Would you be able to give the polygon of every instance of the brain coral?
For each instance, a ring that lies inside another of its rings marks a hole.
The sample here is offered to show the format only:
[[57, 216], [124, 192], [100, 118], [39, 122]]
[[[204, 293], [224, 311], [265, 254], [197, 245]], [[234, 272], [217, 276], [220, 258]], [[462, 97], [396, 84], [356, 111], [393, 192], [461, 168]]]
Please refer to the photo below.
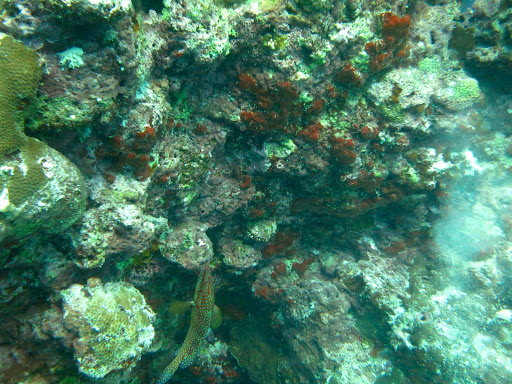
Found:
[[51, 233], [58, 233], [76, 221], [82, 214], [85, 208], [86, 196], [83, 178], [76, 166], [60, 153], [39, 140], [28, 137], [27, 143], [14, 154], [6, 156], [0, 160], [0, 241], [10, 236], [21, 237], [41, 229]]
[[0, 155], [11, 153], [16, 150], [27, 141], [17, 117], [17, 110], [21, 100], [25, 98], [31, 98], [35, 96], [41, 74], [37, 54], [22, 44], [11, 37], [6, 35], [0, 34], [0, 96], [2, 101], [0, 105]]
[[0, 33], [0, 215], [0, 241], [9, 236], [21, 237], [39, 229], [44, 229], [50, 232], [59, 232], [70, 225], [79, 218], [85, 208], [86, 197], [83, 179], [79, 171], [68, 159], [39, 140], [25, 136], [18, 108], [22, 99], [29, 99], [35, 96], [41, 74], [37, 54], [12, 37]]
[[152, 323], [155, 315], [150, 307], [146, 303], [144, 296], [134, 287], [124, 282], [110, 283], [103, 285], [99, 279], [92, 278], [87, 281], [87, 286], [76, 284], [61, 292], [64, 302], [64, 322], [67, 328], [78, 335], [73, 344], [75, 356], [81, 372], [93, 378], [102, 378], [112, 370], [133, 368], [143, 352], [149, 348], [154, 337], [154, 330]]

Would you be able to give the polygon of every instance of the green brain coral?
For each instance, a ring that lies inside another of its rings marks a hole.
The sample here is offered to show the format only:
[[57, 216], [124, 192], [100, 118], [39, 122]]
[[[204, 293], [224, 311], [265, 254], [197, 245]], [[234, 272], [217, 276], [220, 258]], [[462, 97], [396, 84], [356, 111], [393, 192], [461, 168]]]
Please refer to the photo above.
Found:
[[37, 161], [46, 154], [46, 145], [38, 140], [29, 137], [26, 144], [20, 150], [19, 157], [23, 158], [24, 161], [13, 162], [11, 166], [4, 165], [2, 170], [8, 174], [0, 179], [0, 187], [2, 190], [7, 187], [9, 202], [18, 207], [47, 182], [48, 179], [43, 171], [42, 165]]
[[19, 238], [38, 230], [44, 229], [48, 232], [54, 233], [62, 231], [77, 220], [85, 210], [86, 196], [84, 182], [79, 170], [64, 156], [37, 139], [27, 137], [27, 144], [23, 146], [14, 154], [9, 155], [0, 161], [0, 240], [12, 236]]
[[35, 96], [41, 74], [37, 54], [22, 44], [11, 37], [6, 35], [0, 34], [0, 97], [2, 101], [0, 104], [0, 155], [12, 153], [22, 146], [26, 141], [17, 111], [21, 100], [31, 98]]
[[[35, 96], [41, 74], [37, 54], [18, 41], [9, 36], [0, 34], [0, 97], [1, 101], [0, 106], [0, 156], [7, 155], [19, 150], [18, 158], [23, 158], [23, 161], [15, 161], [7, 164], [4, 158], [0, 168], [0, 189], [9, 193], [9, 202], [17, 206], [21, 205], [29, 196], [46, 183], [46, 177], [38, 160], [44, 152], [44, 144], [34, 139], [26, 139], [17, 111], [22, 99], [32, 98]], [[7, 196], [2, 196], [4, 203]], [[0, 204], [0, 209], [4, 204]]]

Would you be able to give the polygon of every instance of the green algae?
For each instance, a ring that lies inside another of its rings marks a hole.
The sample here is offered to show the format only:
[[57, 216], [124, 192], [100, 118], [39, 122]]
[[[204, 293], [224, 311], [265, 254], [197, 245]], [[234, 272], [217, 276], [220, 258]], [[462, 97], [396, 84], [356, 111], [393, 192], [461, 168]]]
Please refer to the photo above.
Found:
[[263, 36], [262, 41], [263, 46], [271, 50], [271, 51], [275, 51], [277, 52], [285, 50], [287, 46], [288, 42], [288, 38], [283, 34], [273, 33], [275, 34], [267, 34]]
[[265, 153], [269, 159], [274, 158], [278, 158], [282, 159], [287, 157], [296, 151], [297, 147], [292, 139], [286, 139], [279, 143], [269, 142], [264, 144], [264, 149]]
[[394, 123], [404, 123], [406, 116], [405, 111], [401, 105], [397, 102], [390, 101], [386, 101], [379, 105], [378, 108], [380, 112], [386, 119]]
[[115, 107], [115, 101], [113, 97], [101, 98], [92, 98], [82, 101], [78, 101], [65, 96], [50, 97], [45, 95], [41, 95], [31, 104], [27, 110], [26, 128], [33, 131], [42, 129], [47, 130], [67, 130], [72, 129], [84, 131], [89, 127], [93, 119], [101, 116], [101, 120], [105, 122], [109, 121], [113, 116], [113, 111]]

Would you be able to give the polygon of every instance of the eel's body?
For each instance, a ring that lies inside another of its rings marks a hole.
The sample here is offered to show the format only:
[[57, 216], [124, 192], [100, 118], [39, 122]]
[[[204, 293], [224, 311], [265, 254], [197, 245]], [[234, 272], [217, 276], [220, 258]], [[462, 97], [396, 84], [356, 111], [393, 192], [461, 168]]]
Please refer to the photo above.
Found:
[[198, 280], [194, 296], [194, 304], [191, 316], [191, 322], [186, 337], [175, 358], [165, 369], [155, 384], [163, 384], [167, 383], [178, 368], [179, 367], [183, 368], [189, 366], [193, 361], [207, 333], [211, 323], [214, 310], [214, 282], [211, 270], [209, 266], [205, 266], [201, 271]]

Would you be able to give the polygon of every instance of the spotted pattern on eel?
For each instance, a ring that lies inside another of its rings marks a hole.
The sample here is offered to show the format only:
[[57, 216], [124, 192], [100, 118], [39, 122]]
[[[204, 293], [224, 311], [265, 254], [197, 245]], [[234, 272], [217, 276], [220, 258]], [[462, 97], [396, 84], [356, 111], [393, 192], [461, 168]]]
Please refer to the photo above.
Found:
[[214, 281], [212, 275], [211, 268], [207, 265], [201, 271], [198, 279], [194, 296], [194, 306], [192, 310], [190, 326], [184, 341], [173, 361], [166, 367], [161, 375], [155, 384], [163, 384], [167, 383], [178, 368], [178, 367], [185, 368], [192, 364], [207, 333], [211, 323], [214, 310]]

